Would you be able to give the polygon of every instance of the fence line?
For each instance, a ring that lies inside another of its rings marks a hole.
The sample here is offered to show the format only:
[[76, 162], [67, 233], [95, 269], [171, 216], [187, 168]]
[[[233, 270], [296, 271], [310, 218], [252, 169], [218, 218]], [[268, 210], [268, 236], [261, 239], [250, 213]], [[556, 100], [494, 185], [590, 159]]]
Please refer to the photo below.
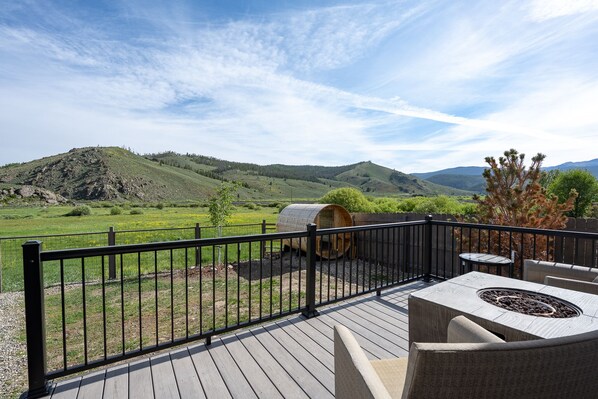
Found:
[[[190, 227], [186, 227], [130, 230], [117, 230], [111, 227], [106, 231], [58, 234], [19, 236], [8, 236], [0, 237], [0, 292], [23, 290], [22, 251], [21, 245], [26, 241], [33, 240], [43, 241], [45, 250], [55, 250], [73, 248], [80, 248], [142, 243], [147, 242], [158, 242], [175, 240], [194, 239], [205, 237], [217, 237], [217, 226], [202, 226], [198, 223]], [[231, 236], [264, 233], [273, 229], [275, 225], [264, 220], [260, 223], [230, 225], [222, 227], [222, 236]], [[108, 267], [110, 273], [109, 278], [115, 278], [115, 259], [110, 257]]]

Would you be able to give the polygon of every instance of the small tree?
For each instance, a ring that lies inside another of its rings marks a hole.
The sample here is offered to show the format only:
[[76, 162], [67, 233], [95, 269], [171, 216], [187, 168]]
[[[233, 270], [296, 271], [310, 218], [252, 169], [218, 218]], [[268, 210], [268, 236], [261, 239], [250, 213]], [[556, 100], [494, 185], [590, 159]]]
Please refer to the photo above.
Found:
[[[540, 229], [563, 229], [567, 221], [566, 212], [572, 208], [575, 196], [571, 196], [564, 203], [559, 203], [556, 197], [547, 193], [540, 183], [542, 174], [540, 168], [545, 156], [540, 153], [533, 157], [531, 166], [527, 170], [524, 163], [525, 155], [511, 149], [496, 161], [494, 157], [485, 158], [490, 167], [483, 172], [487, 185], [485, 197], [473, 196], [478, 204], [477, 221], [484, 224], [524, 227]], [[553, 239], [543, 235], [517, 233], [507, 234], [492, 230], [468, 230], [458, 232], [458, 239], [481, 252], [493, 253], [510, 257], [510, 251], [515, 250], [519, 259], [532, 258], [549, 260], [553, 258], [554, 246]], [[518, 273], [517, 266], [514, 273]]]
[[574, 217], [583, 217], [589, 211], [593, 201], [597, 199], [598, 195], [598, 181], [589, 171], [578, 169], [574, 169], [562, 172], [552, 181], [547, 190], [558, 197], [559, 202], [565, 202], [571, 197], [572, 193], [577, 193], [574, 201], [574, 205], [572, 210], [568, 212], [568, 215]]
[[233, 209], [233, 203], [235, 187], [229, 184], [222, 184], [218, 189], [214, 195], [209, 198], [208, 203], [208, 207], [209, 219], [211, 224], [218, 227], [218, 235], [221, 236], [221, 227], [227, 224], [227, 220], [232, 213]]
[[[227, 224], [227, 220], [232, 213], [234, 207], [233, 202], [234, 194], [236, 187], [229, 184], [222, 184], [217, 190], [215, 195], [211, 196], [208, 201], [208, 210], [210, 222], [213, 225], [217, 227], [217, 235], [218, 237], [222, 236], [222, 226]], [[220, 245], [218, 248], [218, 264], [221, 264], [221, 256]]]
[[532, 159], [532, 163], [527, 171], [524, 164], [525, 154], [519, 154], [515, 149], [504, 152], [504, 157], [499, 157], [498, 163], [493, 157], [486, 157], [485, 161], [489, 164], [490, 168], [485, 170], [483, 174], [487, 184], [487, 195], [483, 198], [476, 195], [473, 199], [478, 202], [479, 216], [479, 222], [490, 224], [549, 229], [561, 229], [565, 227], [567, 219], [565, 213], [571, 209], [575, 195], [571, 196], [560, 204], [557, 197], [547, 194], [546, 190], [540, 185], [541, 173], [540, 168], [545, 155], [539, 153]]

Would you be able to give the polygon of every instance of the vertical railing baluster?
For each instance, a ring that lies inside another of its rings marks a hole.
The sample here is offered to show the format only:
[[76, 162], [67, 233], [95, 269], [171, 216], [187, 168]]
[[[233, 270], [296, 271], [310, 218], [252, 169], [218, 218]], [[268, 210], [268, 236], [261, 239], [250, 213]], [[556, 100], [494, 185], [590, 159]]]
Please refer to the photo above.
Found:
[[63, 353], [63, 367], [65, 371], [67, 368], [67, 351], [66, 328], [66, 320], [65, 297], [65, 293], [64, 270], [64, 261], [62, 258], [60, 261], [60, 280], [61, 302], [62, 328]]
[[[259, 284], [259, 319], [263, 318], [263, 255], [265, 252], [265, 244], [264, 242], [260, 240], [260, 253], [262, 256], [260, 256], [259, 265], [259, 273], [260, 277]], [[265, 228], [264, 224], [262, 228]]]
[[240, 271], [241, 263], [240, 259], [241, 255], [240, 243], [237, 243], [237, 324], [240, 324], [240, 277], [241, 269]]
[[171, 322], [171, 343], [174, 342], [174, 335], [175, 337], [174, 328], [174, 275], [173, 277], [174, 271], [173, 251], [171, 248], [169, 252], [170, 258], [170, 294]]
[[154, 251], [154, 287], [155, 293], [154, 291], [155, 301], [155, 345], [158, 346], [159, 344], [159, 321], [158, 312], [159, 314], [158, 305], [159, 307], [158, 300], [158, 272], [157, 268], [158, 266], [157, 255], [157, 251]]
[[[105, 258], [103, 255], [101, 258], [101, 271], [102, 275], [101, 279], [102, 289], [102, 304], [103, 326], [103, 344], [104, 352], [103, 356], [105, 361], [107, 358], [107, 328], [106, 323], [107, 325], [106, 312], [106, 303], [105, 280]], [[114, 272], [115, 274], [115, 269]]]
[[185, 262], [184, 260], [185, 276], [185, 336], [187, 340], [189, 337], [189, 282], [188, 278], [189, 266], [189, 256], [188, 252], [189, 248], [185, 248], [184, 253]]
[[143, 339], [142, 316], [142, 296], [141, 273], [141, 254], [139, 251], [137, 254], [138, 277], [138, 303], [139, 325], [139, 347], [141, 351], [143, 348]]
[[121, 297], [121, 328], [122, 350], [122, 354], [124, 355], [126, 350], [125, 339], [125, 313], [124, 308], [125, 304], [124, 297], [124, 275], [123, 254], [121, 253], [119, 257], [120, 261], [120, 285], [121, 291], [120, 289]]
[[83, 315], [83, 333], [84, 355], [84, 364], [88, 366], [88, 356], [87, 333], [87, 316], [86, 295], [86, 291], [85, 268], [85, 258], [81, 258], [82, 283], [82, 301], [83, 309], [82, 307]]
[[228, 315], [229, 311], [228, 290], [228, 263], [229, 265], [228, 258], [228, 244], [225, 244], [224, 258], [225, 280], [225, 327], [228, 327], [229, 323], [229, 319]]

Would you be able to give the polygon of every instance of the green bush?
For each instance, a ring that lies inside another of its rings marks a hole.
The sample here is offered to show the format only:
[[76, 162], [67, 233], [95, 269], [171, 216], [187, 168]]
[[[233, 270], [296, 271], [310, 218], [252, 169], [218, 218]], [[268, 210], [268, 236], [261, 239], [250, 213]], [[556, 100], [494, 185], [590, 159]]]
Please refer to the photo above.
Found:
[[338, 189], [332, 190], [322, 197], [319, 201], [319, 203], [328, 204], [336, 204], [342, 206], [350, 212], [370, 212], [374, 211], [374, 205], [370, 203], [362, 192], [353, 188], [340, 188]]
[[91, 209], [89, 206], [85, 205], [80, 205], [82, 206], [77, 206], [70, 211], [64, 216], [86, 216], [91, 214]]
[[245, 203], [243, 206], [248, 209], [251, 210], [255, 210], [260, 209], [260, 206], [252, 202], [248, 202], [250, 203]]
[[282, 210], [286, 208], [286, 207], [291, 204], [282, 202], [281, 203], [277, 203], [277, 206], [276, 206], [278, 213], [282, 212]]
[[162, 210], [164, 208], [164, 204], [162, 203], [158, 203], [156, 206], [157, 209]]
[[137, 208], [136, 209], [132, 209], [130, 212], [131, 215], [138, 215], [143, 214], [143, 211], [141, 209]]
[[113, 215], [118, 215], [122, 214], [122, 208], [119, 207], [119, 206], [115, 206], [110, 209], [110, 214]]
[[399, 210], [399, 203], [397, 200], [390, 198], [376, 198], [372, 200], [373, 207], [374, 205], [375, 212], [384, 213], [397, 213]]

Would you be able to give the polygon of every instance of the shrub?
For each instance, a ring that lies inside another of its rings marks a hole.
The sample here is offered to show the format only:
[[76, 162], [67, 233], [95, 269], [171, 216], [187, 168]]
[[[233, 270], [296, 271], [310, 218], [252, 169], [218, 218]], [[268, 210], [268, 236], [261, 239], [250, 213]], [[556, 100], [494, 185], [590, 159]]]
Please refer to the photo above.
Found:
[[119, 206], [115, 206], [110, 209], [110, 214], [113, 215], [118, 215], [122, 214], [122, 208], [119, 207]]
[[277, 206], [278, 213], [282, 212], [282, 210], [286, 208], [286, 207], [291, 204], [282, 202], [277, 204], [276, 208]]
[[77, 206], [70, 211], [64, 216], [86, 216], [91, 214], [91, 209], [89, 206], [85, 205], [80, 205], [82, 206]]
[[252, 210], [256, 210], [261, 208], [256, 204], [252, 202], [248, 202], [250, 203], [245, 203], [243, 206], [248, 209]]
[[371, 212], [374, 210], [374, 206], [367, 199], [363, 193], [356, 189], [352, 188], [341, 188], [332, 190], [322, 197], [319, 201], [319, 203], [328, 204], [336, 204], [342, 206], [350, 212]]
[[143, 211], [141, 209], [135, 208], [137, 209], [132, 209], [130, 212], [131, 215], [139, 215], [143, 214]]
[[162, 210], [164, 208], [164, 204], [162, 203], [158, 203], [156, 206], [157, 209]]

